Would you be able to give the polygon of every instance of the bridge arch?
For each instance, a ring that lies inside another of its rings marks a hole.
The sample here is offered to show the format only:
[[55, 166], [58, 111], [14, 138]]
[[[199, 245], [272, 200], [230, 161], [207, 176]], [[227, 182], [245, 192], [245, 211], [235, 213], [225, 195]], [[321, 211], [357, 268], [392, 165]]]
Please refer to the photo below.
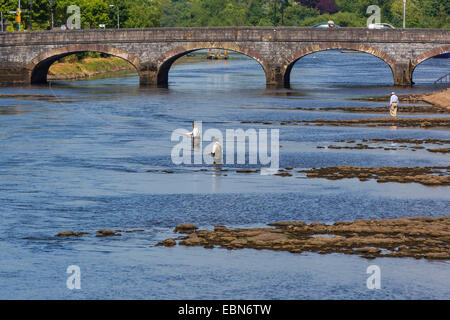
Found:
[[91, 44], [76, 44], [47, 51], [34, 58], [26, 67], [29, 71], [28, 78], [28, 82], [32, 84], [47, 83], [47, 77], [50, 66], [56, 61], [67, 56], [77, 53], [84, 52], [99, 52], [119, 57], [127, 61], [135, 67], [138, 73], [140, 69], [140, 59], [122, 50], [111, 46]]
[[[223, 49], [233, 51], [247, 56], [257, 61], [261, 66], [264, 71], [266, 78], [270, 70], [269, 69], [266, 62], [262, 56], [255, 51], [241, 46], [232, 42], [195, 42], [180, 46], [166, 52], [159, 57], [156, 62], [156, 67], [152, 68], [147, 68], [147, 70], [141, 70], [141, 79], [141, 83], [155, 83], [159, 86], [168, 86], [168, 75], [171, 67], [175, 61], [181, 57], [194, 51], [205, 49]], [[144, 72], [147, 79], [142, 79]]]
[[335, 42], [331, 43], [324, 43], [311, 45], [300, 50], [288, 57], [284, 66], [284, 74], [282, 75], [285, 88], [290, 86], [290, 77], [292, 69], [296, 62], [305, 56], [311, 54], [322, 51], [331, 50], [353, 50], [362, 52], [370, 54], [384, 61], [390, 68], [392, 72], [394, 79], [394, 83], [397, 83], [396, 78], [396, 60], [386, 53], [380, 50], [370, 46], [364, 44], [354, 43], [337, 43]]
[[412, 60], [411, 65], [412, 70], [414, 70], [420, 63], [424, 62], [424, 61], [441, 54], [450, 53], [450, 45], [446, 46], [444, 46], [432, 49], [432, 50], [425, 52], [425, 53], [418, 56]]
[[411, 76], [411, 78], [416, 68], [423, 62], [429, 59], [442, 54], [450, 53], [450, 45], [439, 47], [438, 47], [424, 53], [414, 58], [411, 62], [410, 68]]

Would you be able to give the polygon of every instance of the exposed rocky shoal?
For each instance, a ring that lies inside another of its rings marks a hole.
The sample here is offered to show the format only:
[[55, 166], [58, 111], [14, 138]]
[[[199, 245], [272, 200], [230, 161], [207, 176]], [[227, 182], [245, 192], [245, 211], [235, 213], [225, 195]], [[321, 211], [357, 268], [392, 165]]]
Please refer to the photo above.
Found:
[[321, 119], [313, 120], [288, 120], [279, 122], [259, 121], [241, 121], [241, 123], [246, 124], [280, 125], [281, 126], [287, 125], [294, 126], [304, 126], [308, 125], [323, 126], [356, 126], [379, 127], [407, 127], [430, 128], [450, 128], [450, 118], [443, 117], [441, 118], [394, 118], [391, 117], [387, 118], [376, 118], [356, 119], [334, 120]]
[[[212, 230], [201, 230], [191, 228], [186, 236], [181, 238], [177, 244], [186, 246], [202, 246], [206, 248], [222, 247], [228, 249], [240, 249], [247, 248], [286, 251], [293, 253], [316, 252], [322, 254], [332, 253], [355, 254], [369, 259], [379, 257], [407, 257], [433, 259], [450, 259], [450, 217], [435, 218], [421, 217], [419, 218], [401, 218], [389, 220], [356, 220], [352, 222], [336, 222], [332, 225], [316, 222], [308, 224], [301, 221], [288, 221], [269, 223], [267, 228], [232, 229], [224, 226], [217, 226]], [[177, 245], [176, 239], [170, 238], [159, 243], [158, 245], [171, 247]]]
[[450, 186], [450, 177], [449, 175], [450, 167], [377, 167], [373, 168], [346, 166], [337, 166], [335, 167], [314, 168], [312, 169], [297, 171], [301, 173], [306, 173], [308, 178], [325, 178], [331, 180], [336, 180], [348, 178], [357, 178], [361, 181], [366, 181], [370, 179], [375, 179], [380, 183], [392, 182], [403, 183], [410, 183], [414, 182], [429, 186]]

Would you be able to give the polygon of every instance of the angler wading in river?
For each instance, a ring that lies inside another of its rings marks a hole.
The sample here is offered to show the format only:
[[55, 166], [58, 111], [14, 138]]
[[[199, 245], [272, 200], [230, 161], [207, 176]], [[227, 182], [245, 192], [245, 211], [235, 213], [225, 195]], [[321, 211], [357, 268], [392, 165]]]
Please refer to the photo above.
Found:
[[390, 104], [390, 115], [395, 118], [396, 118], [397, 114], [399, 100], [397, 96], [396, 97], [395, 92], [393, 92], [391, 93]]

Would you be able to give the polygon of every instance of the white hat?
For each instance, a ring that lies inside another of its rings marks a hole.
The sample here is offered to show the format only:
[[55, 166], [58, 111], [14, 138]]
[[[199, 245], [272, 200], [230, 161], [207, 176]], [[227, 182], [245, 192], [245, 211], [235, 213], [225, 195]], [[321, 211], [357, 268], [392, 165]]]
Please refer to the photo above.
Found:
[[392, 92], [391, 95], [395, 95], [395, 92]]

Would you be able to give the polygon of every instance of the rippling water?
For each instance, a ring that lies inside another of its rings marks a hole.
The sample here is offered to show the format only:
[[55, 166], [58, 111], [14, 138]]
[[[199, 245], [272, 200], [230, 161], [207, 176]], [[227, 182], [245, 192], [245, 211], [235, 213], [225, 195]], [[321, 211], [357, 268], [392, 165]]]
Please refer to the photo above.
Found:
[[[368, 260], [356, 256], [305, 254], [266, 251], [154, 247], [159, 240], [174, 236], [172, 230], [178, 223], [191, 222], [204, 229], [223, 224], [232, 227], [263, 226], [269, 222], [283, 220], [316, 221], [330, 223], [343, 220], [449, 215], [450, 201], [449, 189], [444, 187], [430, 188], [417, 184], [381, 184], [351, 180], [334, 181], [237, 174], [230, 165], [227, 176], [200, 170], [209, 166], [175, 166], [171, 161], [171, 132], [179, 127], [189, 129], [193, 120], [203, 121], [203, 128], [271, 128], [267, 126], [241, 124], [241, 121], [265, 121], [361, 118], [381, 115], [291, 110], [286, 108], [383, 106], [387, 103], [357, 101], [352, 98], [387, 95], [393, 90], [391, 70], [381, 60], [365, 54], [342, 54], [336, 50], [307, 56], [297, 63], [292, 73], [292, 89], [266, 90], [263, 72], [258, 63], [243, 56], [234, 56], [228, 61], [215, 61], [178, 64], [170, 71], [168, 89], [140, 88], [136, 74], [89, 81], [57, 82], [45, 87], [0, 88], [0, 94], [41, 94], [49, 97], [0, 98], [0, 298], [77, 299], [81, 298], [170, 299], [450, 299], [450, 263], [423, 260], [383, 258]], [[450, 165], [448, 155], [431, 153], [424, 150], [323, 150], [315, 147], [332, 144], [336, 139], [356, 140], [377, 138], [450, 139], [449, 130], [327, 127], [286, 127], [280, 127], [280, 167], [305, 168], [342, 165], [369, 166], [431, 166]], [[450, 60], [428, 60], [417, 68], [414, 77], [416, 87], [395, 89], [400, 94], [439, 90], [443, 86], [434, 86], [433, 81], [450, 70]], [[63, 230], [94, 232], [99, 229], [144, 230], [113, 238], [95, 238], [93, 234], [75, 239], [60, 239], [53, 235]], [[366, 267], [372, 264], [380, 265], [382, 274], [382, 290], [366, 289]], [[66, 267], [77, 264], [81, 269], [81, 290], [68, 290]], [[173, 169], [173, 174], [146, 172]]]

